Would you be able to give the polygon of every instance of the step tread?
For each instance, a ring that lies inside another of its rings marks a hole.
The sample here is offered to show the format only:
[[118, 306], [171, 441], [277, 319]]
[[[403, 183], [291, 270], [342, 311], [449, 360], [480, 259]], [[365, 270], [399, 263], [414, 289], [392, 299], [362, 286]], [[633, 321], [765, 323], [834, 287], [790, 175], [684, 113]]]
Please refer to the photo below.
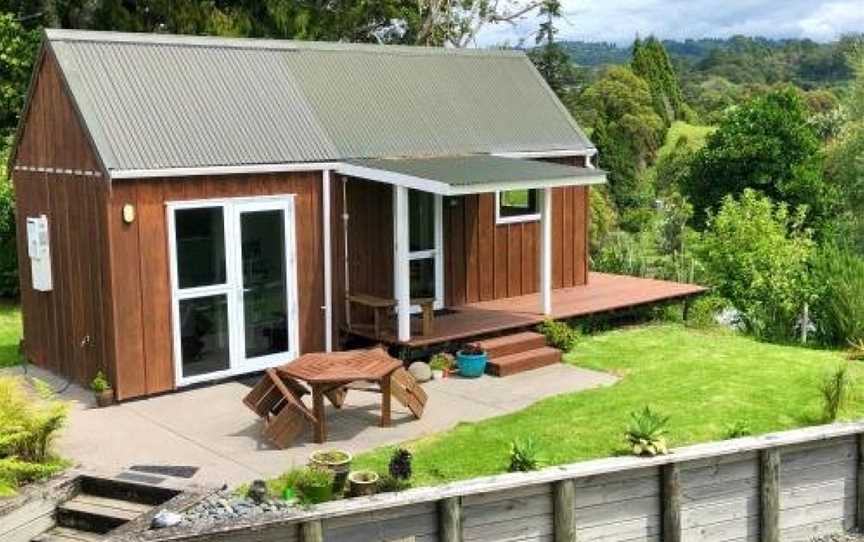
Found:
[[545, 337], [541, 334], [529, 331], [516, 333], [479, 341], [479, 345], [489, 354], [490, 359], [500, 358], [514, 354], [533, 350], [540, 347], [545, 346]]
[[70, 511], [82, 513], [94, 516], [108, 517], [125, 521], [129, 521], [138, 517], [152, 508], [149, 506], [131, 502], [103, 497], [98, 497], [91, 495], [79, 495], [61, 505], [57, 508]]
[[98, 534], [65, 527], [57, 526], [33, 539], [36, 542], [95, 542], [103, 540], [102, 536]]
[[561, 362], [562, 352], [552, 347], [545, 346], [542, 347], [489, 360], [488, 365], [490, 373], [497, 376], [506, 376], [555, 364]]

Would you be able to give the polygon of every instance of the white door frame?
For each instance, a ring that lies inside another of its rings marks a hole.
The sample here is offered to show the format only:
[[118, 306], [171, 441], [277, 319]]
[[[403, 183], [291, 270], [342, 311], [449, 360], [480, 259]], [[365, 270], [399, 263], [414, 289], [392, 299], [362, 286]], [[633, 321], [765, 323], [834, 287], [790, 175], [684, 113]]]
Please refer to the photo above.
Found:
[[[175, 379], [176, 387], [257, 371], [292, 360], [299, 355], [299, 338], [295, 216], [295, 195], [275, 195], [271, 196], [189, 200], [166, 203], [172, 304], [172, 326]], [[241, 213], [267, 210], [284, 210], [286, 288], [289, 335], [289, 348], [287, 352], [249, 359], [245, 357], [245, 329], [244, 320], [240, 218]], [[226, 280], [225, 284], [179, 289], [176, 244], [175, 210], [218, 207], [223, 210], [225, 249]], [[225, 295], [228, 303], [229, 368], [225, 370], [189, 377], [183, 377], [179, 306], [181, 300], [211, 295]]]
[[[433, 194], [434, 208], [433, 212], [434, 222], [434, 248], [428, 250], [414, 251], [406, 250], [406, 256], [409, 263], [414, 260], [427, 259], [433, 259], [435, 279], [435, 300], [433, 306], [435, 310], [444, 308], [444, 257], [443, 234], [443, 197], [439, 194]], [[402, 219], [408, 221], [401, 225], [396, 202], [396, 186], [394, 185], [393, 193], [394, 203], [393, 207], [394, 225], [394, 277], [398, 277], [400, 267], [398, 261], [400, 255], [396, 247], [396, 241], [395, 237], [399, 227], [403, 226], [407, 229], [410, 224], [410, 205], [405, 204], [408, 215]], [[419, 313], [422, 309], [417, 305], [411, 305], [410, 309], [411, 313]], [[405, 277], [406, 281], [410, 282], [410, 277]], [[396, 281], [394, 279], [394, 289]]]

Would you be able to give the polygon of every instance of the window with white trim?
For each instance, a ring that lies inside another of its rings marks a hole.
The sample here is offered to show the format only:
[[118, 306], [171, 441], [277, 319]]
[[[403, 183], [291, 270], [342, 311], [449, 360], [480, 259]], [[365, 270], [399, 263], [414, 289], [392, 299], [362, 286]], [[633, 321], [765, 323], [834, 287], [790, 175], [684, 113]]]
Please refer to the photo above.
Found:
[[523, 189], [521, 190], [512, 190], [496, 192], [496, 224], [502, 224], [533, 221], [539, 220], [541, 216], [537, 189]]

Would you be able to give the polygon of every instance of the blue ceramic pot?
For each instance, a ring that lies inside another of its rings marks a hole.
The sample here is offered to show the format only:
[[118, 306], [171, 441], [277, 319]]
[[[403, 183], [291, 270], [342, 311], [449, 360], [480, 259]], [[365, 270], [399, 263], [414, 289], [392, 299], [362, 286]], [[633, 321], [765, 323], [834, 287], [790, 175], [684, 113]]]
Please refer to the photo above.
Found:
[[488, 356], [486, 352], [476, 355], [463, 354], [460, 350], [456, 355], [457, 364], [459, 371], [459, 375], [463, 377], [474, 378], [482, 376], [484, 374], [486, 366], [488, 360]]

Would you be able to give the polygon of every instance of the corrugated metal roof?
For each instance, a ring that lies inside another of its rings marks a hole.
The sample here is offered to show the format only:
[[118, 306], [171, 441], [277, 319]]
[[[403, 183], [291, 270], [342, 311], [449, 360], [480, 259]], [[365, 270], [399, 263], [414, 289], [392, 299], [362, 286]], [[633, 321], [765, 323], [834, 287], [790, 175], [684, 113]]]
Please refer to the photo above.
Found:
[[456, 155], [551, 150], [584, 150], [594, 148], [524, 54], [511, 51], [489, 51], [160, 35], [48, 30], [47, 38], [106, 167], [115, 170], [272, 164], [365, 158]]
[[[445, 194], [470, 193], [476, 190], [483, 192], [511, 187], [534, 188], [545, 186], [597, 184], [605, 181], [605, 172], [597, 169], [564, 165], [550, 162], [482, 155], [473, 156], [394, 159], [352, 159], [343, 161], [340, 170], [346, 174], [363, 173], [362, 177], [416, 187], [423, 187], [429, 191]], [[429, 184], [423, 185], [426, 180]]]

